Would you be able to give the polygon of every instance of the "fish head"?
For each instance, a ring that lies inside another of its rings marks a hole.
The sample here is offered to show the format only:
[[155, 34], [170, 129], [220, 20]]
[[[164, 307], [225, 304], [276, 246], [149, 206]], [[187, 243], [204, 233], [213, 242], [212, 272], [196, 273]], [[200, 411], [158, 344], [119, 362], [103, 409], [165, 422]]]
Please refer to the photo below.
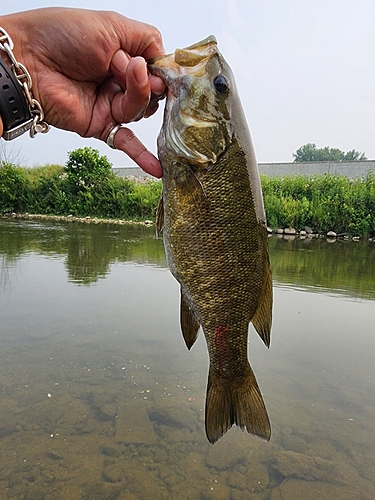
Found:
[[164, 116], [163, 126], [158, 139], [158, 148], [160, 157], [167, 154], [198, 167], [206, 168], [215, 163], [217, 159], [227, 148], [231, 142], [232, 135], [231, 112], [233, 99], [236, 92], [233, 75], [229, 66], [219, 51], [216, 39], [213, 35], [202, 41], [183, 49], [177, 49], [174, 53], [156, 58], [150, 61], [148, 65], [150, 73], [162, 78], [168, 88]]

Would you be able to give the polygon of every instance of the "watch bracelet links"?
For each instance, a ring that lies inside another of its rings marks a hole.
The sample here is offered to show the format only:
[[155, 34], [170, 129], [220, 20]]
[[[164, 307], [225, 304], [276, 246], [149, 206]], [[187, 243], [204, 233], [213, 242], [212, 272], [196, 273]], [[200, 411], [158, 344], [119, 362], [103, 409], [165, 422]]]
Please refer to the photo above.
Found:
[[3, 139], [9, 141], [21, 135], [25, 132], [30, 129], [33, 123], [33, 119], [25, 96], [19, 83], [13, 73], [2, 58], [0, 56], [0, 114], [3, 124]]

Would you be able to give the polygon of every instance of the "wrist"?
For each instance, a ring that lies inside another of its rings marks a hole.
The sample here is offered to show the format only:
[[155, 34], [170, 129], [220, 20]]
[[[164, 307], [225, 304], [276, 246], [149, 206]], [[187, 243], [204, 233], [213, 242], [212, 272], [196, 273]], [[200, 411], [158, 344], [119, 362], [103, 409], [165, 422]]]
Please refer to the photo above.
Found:
[[[2, 119], [2, 137], [6, 140], [12, 140], [29, 130], [32, 138], [39, 132], [45, 133], [49, 130], [49, 126], [44, 120], [44, 114], [40, 103], [34, 98], [32, 90], [32, 79], [27, 69], [15, 56], [15, 48], [13, 40], [11, 36], [4, 27], [0, 25], [0, 112]], [[4, 16], [0, 21], [4, 21]]]

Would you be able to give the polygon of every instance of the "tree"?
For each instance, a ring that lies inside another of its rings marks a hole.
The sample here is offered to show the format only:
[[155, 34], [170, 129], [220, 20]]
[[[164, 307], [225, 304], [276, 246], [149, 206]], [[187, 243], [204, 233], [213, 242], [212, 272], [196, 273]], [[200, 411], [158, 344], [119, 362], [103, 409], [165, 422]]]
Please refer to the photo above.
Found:
[[109, 177], [112, 173], [111, 169], [112, 165], [105, 156], [100, 156], [98, 150], [88, 147], [80, 148], [69, 153], [69, 157], [64, 170], [67, 175], [68, 180], [79, 187], [83, 186], [87, 189], [101, 183], [104, 179]]
[[321, 148], [317, 148], [315, 143], [309, 143], [302, 146], [293, 154], [294, 162], [307, 162], [330, 161], [361, 161], [367, 159], [364, 153], [361, 153], [355, 150], [354, 149], [346, 153], [336, 148], [331, 148], [327, 147]]

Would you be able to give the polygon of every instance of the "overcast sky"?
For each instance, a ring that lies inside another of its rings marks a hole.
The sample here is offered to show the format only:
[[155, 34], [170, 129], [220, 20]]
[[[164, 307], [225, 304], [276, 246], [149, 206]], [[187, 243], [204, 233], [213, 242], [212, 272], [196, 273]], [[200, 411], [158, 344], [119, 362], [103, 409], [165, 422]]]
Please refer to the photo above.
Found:
[[[155, 25], [161, 30], [167, 52], [192, 44], [213, 33], [218, 40], [220, 49], [231, 66], [234, 73], [250, 128], [257, 156], [259, 162], [287, 162], [293, 160], [292, 154], [302, 145], [312, 141], [319, 147], [336, 147], [345, 151], [355, 149], [366, 154], [369, 159], [375, 159], [375, 0], [140, 0], [85, 0], [66, 2], [27, 0], [13, 0], [9, 2], [1, 1], [0, 15], [28, 9], [50, 6], [78, 6], [83, 8], [116, 10], [126, 16]], [[7, 144], [8, 152], [19, 153], [24, 163], [30, 166], [51, 163], [65, 164], [68, 152], [79, 147], [92, 146], [107, 156], [115, 166], [127, 166], [133, 163], [123, 153], [112, 151], [99, 141], [83, 139], [73, 134], [54, 129], [45, 136], [39, 135], [32, 141], [27, 135]], [[156, 152], [156, 139], [162, 118], [160, 109], [156, 115], [131, 126], [151, 151]]]

